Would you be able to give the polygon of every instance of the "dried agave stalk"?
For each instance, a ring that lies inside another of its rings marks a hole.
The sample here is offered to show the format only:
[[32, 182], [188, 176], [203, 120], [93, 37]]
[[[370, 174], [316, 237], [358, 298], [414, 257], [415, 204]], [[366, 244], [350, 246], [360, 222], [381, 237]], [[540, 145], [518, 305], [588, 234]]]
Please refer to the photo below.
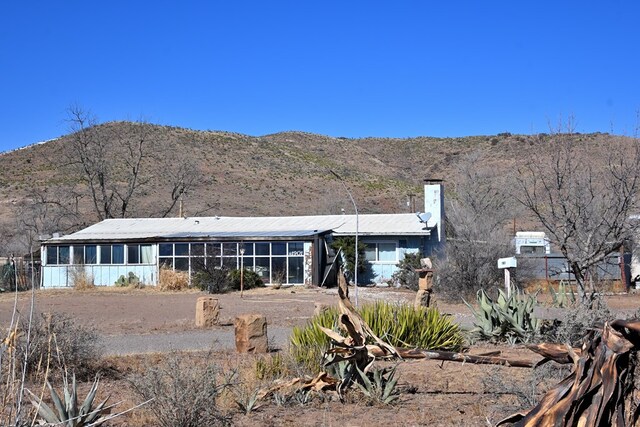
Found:
[[545, 357], [541, 363], [551, 360], [561, 363], [573, 363], [574, 369], [572, 373], [544, 395], [539, 404], [529, 411], [514, 414], [501, 421], [497, 425], [512, 423], [517, 426], [529, 427], [564, 426], [612, 426], [617, 427], [637, 425], [640, 411], [635, 398], [635, 371], [640, 340], [640, 320], [615, 320], [587, 333], [583, 341], [582, 347], [579, 352], [567, 345], [545, 344], [529, 347]]
[[[346, 338], [327, 328], [320, 329], [331, 338], [334, 347], [328, 350], [326, 366], [347, 360], [349, 364], [343, 377], [337, 387], [338, 395], [342, 397], [344, 390], [350, 386], [358, 377], [360, 372], [367, 374], [371, 369], [375, 359], [401, 359], [405, 358], [420, 359], [431, 359], [480, 364], [497, 364], [518, 367], [534, 367], [534, 362], [527, 360], [508, 359], [492, 355], [472, 355], [447, 351], [420, 349], [397, 348], [390, 345], [377, 337], [363, 319], [356, 311], [348, 297], [348, 287], [343, 275], [339, 273], [339, 307], [341, 314], [339, 321], [341, 326], [349, 334]], [[367, 340], [374, 343], [366, 345]]]

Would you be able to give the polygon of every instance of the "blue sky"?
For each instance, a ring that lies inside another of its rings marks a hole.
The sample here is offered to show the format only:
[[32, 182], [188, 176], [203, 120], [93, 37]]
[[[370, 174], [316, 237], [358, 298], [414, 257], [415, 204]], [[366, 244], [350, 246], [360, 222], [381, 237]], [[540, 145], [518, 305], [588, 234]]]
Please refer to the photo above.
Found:
[[3, 1], [0, 16], [0, 152], [66, 134], [65, 110], [74, 103], [92, 111], [101, 121], [143, 118], [151, 122], [199, 129], [228, 130], [257, 136], [291, 129], [337, 136], [454, 136], [546, 132], [562, 118], [573, 115], [579, 132], [598, 131], [634, 135], [640, 103], [640, 32], [637, 28], [640, 6], [638, 1], [392, 1], [289, 1], [107, 1]]

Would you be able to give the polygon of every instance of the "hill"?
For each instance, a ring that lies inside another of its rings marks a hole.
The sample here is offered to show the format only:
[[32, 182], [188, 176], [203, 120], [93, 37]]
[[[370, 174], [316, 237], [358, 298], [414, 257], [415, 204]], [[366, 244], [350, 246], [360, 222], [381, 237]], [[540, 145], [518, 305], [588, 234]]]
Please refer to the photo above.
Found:
[[[454, 138], [342, 138], [299, 132], [285, 132], [257, 137], [227, 132], [201, 131], [165, 126], [147, 125], [151, 151], [142, 164], [143, 178], [148, 182], [133, 199], [126, 216], [160, 216], [171, 201], [172, 167], [177, 164], [189, 166], [197, 179], [183, 198], [185, 215], [281, 215], [332, 214], [352, 211], [351, 203], [342, 185], [329, 171], [338, 173], [352, 192], [361, 213], [383, 213], [408, 212], [408, 194], [416, 194], [415, 205], [418, 211], [422, 205], [422, 183], [425, 178], [445, 179], [448, 197], [455, 197], [455, 186], [462, 166], [472, 153], [477, 164], [505, 175], [512, 169], [523, 149], [545, 139], [546, 135], [501, 135]], [[0, 251], [5, 253], [15, 247], [22, 234], [18, 223], [32, 221], [55, 210], [55, 204], [65, 198], [68, 207], [77, 205], [77, 219], [66, 232], [98, 221], [78, 168], [73, 166], [73, 134], [61, 138], [0, 154], [0, 232], [6, 245]], [[113, 122], [99, 125], [105, 132], [105, 147], [117, 147], [117, 138], [132, 132], [133, 124], [129, 122]], [[30, 207], [34, 199], [47, 200], [51, 211], [34, 213]], [[106, 156], [125, 172], [126, 165], [115, 149]], [[574, 135], [597, 144], [606, 134]], [[168, 215], [177, 215], [179, 209], [175, 206]]]

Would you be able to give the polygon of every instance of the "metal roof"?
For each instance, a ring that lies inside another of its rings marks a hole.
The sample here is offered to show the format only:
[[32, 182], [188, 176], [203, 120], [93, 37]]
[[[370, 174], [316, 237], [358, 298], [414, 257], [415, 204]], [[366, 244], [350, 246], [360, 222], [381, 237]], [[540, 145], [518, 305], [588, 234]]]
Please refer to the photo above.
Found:
[[[355, 235], [356, 227], [356, 215], [319, 215], [313, 216], [262, 217], [198, 217], [176, 218], [142, 218], [108, 219], [72, 234], [48, 240], [47, 243], [78, 241], [117, 240], [162, 240], [220, 238], [284, 238], [309, 237], [331, 231], [336, 235]], [[358, 234], [364, 236], [405, 235], [427, 236], [431, 233], [418, 219], [415, 214], [363, 214], [358, 217]]]

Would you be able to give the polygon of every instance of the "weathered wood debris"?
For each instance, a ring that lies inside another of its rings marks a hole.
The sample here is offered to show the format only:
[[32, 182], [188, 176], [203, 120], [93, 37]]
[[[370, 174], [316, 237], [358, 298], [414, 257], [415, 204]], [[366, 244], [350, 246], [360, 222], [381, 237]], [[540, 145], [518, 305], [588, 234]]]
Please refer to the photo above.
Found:
[[573, 364], [573, 372], [545, 394], [540, 403], [530, 410], [512, 415], [499, 422], [497, 426], [508, 424], [525, 427], [560, 427], [577, 426], [589, 427], [612, 426], [618, 427], [637, 426], [640, 413], [640, 387], [636, 386], [635, 370], [638, 363], [638, 350], [640, 346], [640, 320], [615, 320], [596, 327], [586, 334], [581, 348], [573, 348], [565, 344], [546, 343], [526, 346], [544, 358], [539, 361], [505, 358], [494, 354], [476, 355], [446, 351], [393, 347], [376, 336], [355, 309], [348, 297], [348, 288], [344, 276], [339, 274], [339, 323], [349, 336], [344, 337], [331, 329], [321, 328], [331, 339], [333, 347], [328, 350], [326, 366], [343, 361], [349, 362], [344, 377], [338, 381], [323, 371], [311, 381], [304, 382], [298, 379], [288, 385], [296, 384], [299, 388], [319, 390], [335, 389], [341, 398], [345, 390], [356, 380], [360, 372], [366, 373], [370, 371], [375, 360], [412, 359], [430, 359], [478, 364], [495, 364], [516, 367], [533, 367], [552, 361], [562, 364]]

